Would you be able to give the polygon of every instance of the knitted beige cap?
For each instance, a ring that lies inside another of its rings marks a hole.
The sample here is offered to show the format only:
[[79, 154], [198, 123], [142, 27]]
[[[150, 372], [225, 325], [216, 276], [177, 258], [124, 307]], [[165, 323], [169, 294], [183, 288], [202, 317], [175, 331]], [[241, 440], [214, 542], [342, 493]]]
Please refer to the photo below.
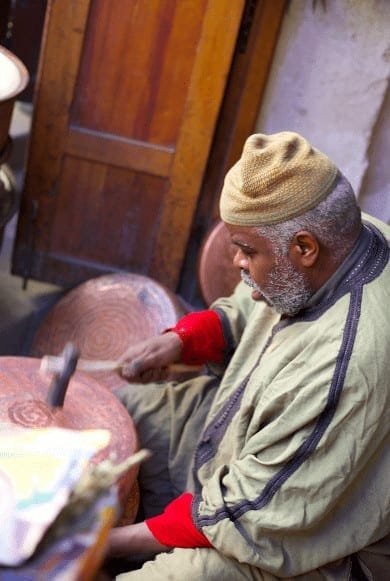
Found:
[[280, 223], [300, 215], [313, 208], [332, 191], [339, 170], [327, 156], [314, 148], [300, 134], [285, 131], [271, 135], [257, 134], [252, 135], [246, 140], [241, 158], [226, 174], [220, 200], [220, 214], [223, 221], [233, 225], [254, 226]]

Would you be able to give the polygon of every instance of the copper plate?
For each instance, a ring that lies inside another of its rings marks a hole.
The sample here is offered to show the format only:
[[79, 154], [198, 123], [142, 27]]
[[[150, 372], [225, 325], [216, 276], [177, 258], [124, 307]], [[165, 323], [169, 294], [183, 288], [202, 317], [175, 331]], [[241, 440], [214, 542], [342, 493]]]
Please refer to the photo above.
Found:
[[[97, 464], [113, 452], [118, 463], [126, 459], [138, 449], [138, 441], [134, 424], [126, 410], [111, 392], [90, 376], [77, 371], [71, 379], [62, 408], [52, 408], [45, 402], [52, 378], [40, 374], [40, 362], [34, 358], [20, 357], [0, 357], [0, 426], [5, 427], [11, 425], [31, 428], [54, 426], [71, 429], [108, 429], [112, 435], [109, 445], [91, 460]], [[118, 480], [120, 501], [126, 505], [136, 482], [138, 469], [136, 468], [129, 471]], [[135, 518], [136, 509], [131, 517]]]
[[[141, 275], [126, 273], [115, 273], [101, 276], [83, 283], [66, 294], [54, 307], [43, 322], [37, 332], [32, 343], [31, 354], [36, 357], [59, 354], [69, 340], [79, 349], [81, 357], [86, 359], [105, 360], [116, 360], [131, 345], [157, 334], [174, 325], [184, 310], [178, 298], [163, 286], [149, 278]], [[116, 372], [95, 374], [96, 379], [111, 389], [115, 389], [124, 382]]]
[[198, 268], [198, 278], [202, 297], [206, 305], [209, 305], [218, 298], [230, 295], [240, 280], [240, 274], [239, 270], [233, 266], [234, 249], [231, 243], [229, 234], [223, 222], [220, 221], [215, 224], [206, 237], [200, 252], [200, 258]]

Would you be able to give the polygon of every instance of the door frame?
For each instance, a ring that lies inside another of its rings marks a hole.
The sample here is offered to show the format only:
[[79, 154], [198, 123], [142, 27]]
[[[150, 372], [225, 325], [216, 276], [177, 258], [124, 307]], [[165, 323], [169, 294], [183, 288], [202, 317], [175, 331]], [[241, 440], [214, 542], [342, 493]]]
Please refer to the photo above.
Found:
[[222, 105], [218, 119], [194, 218], [178, 288], [178, 292], [192, 305], [202, 306], [202, 301], [193, 267], [199, 262], [199, 256], [206, 234], [219, 218], [218, 200], [226, 172], [239, 158], [246, 139], [255, 129], [283, 19], [288, 0], [247, 0]]

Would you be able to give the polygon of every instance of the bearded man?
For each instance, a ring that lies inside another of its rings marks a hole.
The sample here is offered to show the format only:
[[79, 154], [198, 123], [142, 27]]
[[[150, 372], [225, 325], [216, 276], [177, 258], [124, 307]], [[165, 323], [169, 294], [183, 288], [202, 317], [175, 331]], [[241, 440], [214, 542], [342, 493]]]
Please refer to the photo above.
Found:
[[295, 579], [310, 580], [385, 579], [390, 569], [389, 403], [390, 397], [388, 368], [390, 325], [388, 310], [390, 282], [388, 226], [360, 212], [351, 186], [330, 159], [296, 133], [284, 132], [272, 135], [255, 134], [247, 138], [240, 161], [227, 173], [221, 196], [220, 211], [236, 250], [234, 265], [241, 269], [242, 280], [231, 297], [218, 299], [209, 310], [188, 314], [170, 331], [130, 349], [124, 359], [123, 376], [144, 383], [163, 378], [170, 363], [178, 361], [208, 365], [208, 373], [182, 383], [129, 384], [118, 394], [137, 424], [142, 445], [155, 453], [139, 472], [144, 521], [111, 531], [108, 555], [160, 554], [137, 571], [122, 574], [124, 579], [255, 580]]

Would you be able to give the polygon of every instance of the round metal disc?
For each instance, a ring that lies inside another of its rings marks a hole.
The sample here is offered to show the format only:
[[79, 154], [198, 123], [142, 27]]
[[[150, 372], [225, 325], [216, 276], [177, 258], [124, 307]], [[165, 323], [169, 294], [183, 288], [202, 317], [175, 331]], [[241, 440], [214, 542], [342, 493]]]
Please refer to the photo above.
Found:
[[[57, 408], [50, 407], [46, 401], [52, 378], [50, 374], [44, 376], [40, 371], [40, 361], [34, 358], [20, 357], [0, 357], [0, 423], [1, 427], [16, 426], [32, 428], [37, 427], [58, 427], [78, 430], [89, 429], [107, 429], [111, 435], [110, 444], [96, 455], [92, 461], [98, 463], [113, 453], [115, 457], [115, 463], [120, 463], [138, 450], [138, 441], [134, 423], [124, 407], [108, 389], [90, 376], [81, 372], [76, 372], [70, 380], [63, 407]], [[118, 480], [119, 497], [123, 505], [132, 504], [131, 494], [137, 493], [136, 482], [138, 470], [133, 468]], [[130, 518], [135, 518], [136, 506], [133, 513]]]
[[[86, 282], [73, 289], [60, 299], [44, 320], [34, 337], [30, 354], [37, 357], [60, 354], [67, 342], [72, 342], [78, 349], [83, 359], [98, 360], [117, 360], [131, 345], [155, 335], [174, 325], [184, 310], [178, 298], [160, 284], [145, 276], [127, 273], [116, 273], [101, 276]], [[94, 376], [112, 390], [118, 387], [124, 382], [116, 372], [103, 372]]]
[[223, 222], [219, 221], [211, 230], [207, 236], [201, 248], [198, 269], [198, 275], [200, 288], [203, 300], [208, 305], [218, 298], [229, 296], [233, 291], [240, 280], [240, 274], [239, 270], [233, 266], [234, 249], [231, 243], [229, 234]]

